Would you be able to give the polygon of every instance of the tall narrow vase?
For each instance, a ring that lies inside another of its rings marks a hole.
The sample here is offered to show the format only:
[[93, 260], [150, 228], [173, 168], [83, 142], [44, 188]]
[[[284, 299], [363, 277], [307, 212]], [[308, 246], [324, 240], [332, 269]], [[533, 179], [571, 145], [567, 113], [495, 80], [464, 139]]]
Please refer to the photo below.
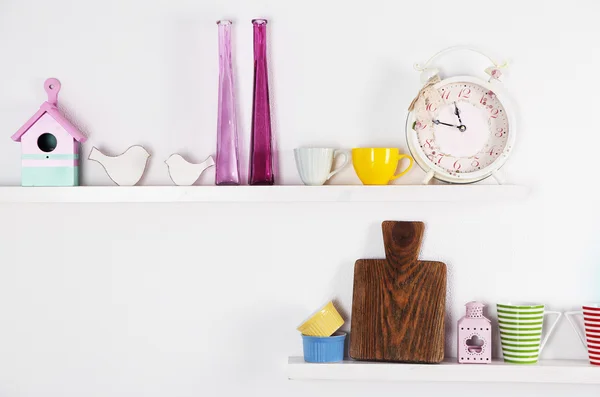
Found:
[[217, 136], [216, 173], [216, 177], [215, 181], [217, 185], [240, 185], [239, 171], [238, 150], [237, 122], [235, 105], [236, 105], [233, 83], [233, 75], [231, 53], [231, 28], [232, 22], [227, 20], [222, 20], [217, 22], [218, 26], [219, 50], [219, 82], [218, 105]]
[[274, 181], [272, 141], [268, 81], [267, 61], [266, 52], [266, 34], [267, 20], [261, 19], [252, 20], [254, 33], [254, 87], [252, 121], [250, 165], [249, 185], [273, 185]]

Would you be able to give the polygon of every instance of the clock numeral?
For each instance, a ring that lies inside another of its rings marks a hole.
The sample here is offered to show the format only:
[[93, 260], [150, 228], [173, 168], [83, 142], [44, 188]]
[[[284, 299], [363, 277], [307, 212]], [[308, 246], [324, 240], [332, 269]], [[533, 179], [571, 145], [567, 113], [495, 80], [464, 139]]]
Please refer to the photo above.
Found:
[[488, 152], [490, 156], [493, 156], [494, 154], [494, 147], [493, 145], [490, 149], [490, 151]]
[[453, 165], [454, 169], [456, 170], [460, 170], [461, 168], [461, 163], [460, 165], [459, 160], [456, 160]]
[[433, 141], [433, 139], [426, 139], [425, 142], [424, 147], [431, 149], [433, 149], [432, 143]]
[[451, 92], [451, 90], [447, 90], [449, 91], [442, 91], [441, 94], [442, 99], [448, 100]]
[[478, 160], [480, 159], [478, 157], [474, 157], [474, 159], [471, 164], [472, 167], [479, 167], [480, 163]]
[[483, 95], [480, 100], [480, 104], [485, 105], [487, 104], [487, 99], [485, 95]]
[[[438, 165], [440, 165], [443, 158], [443, 155], [436, 155], [431, 154], [427, 155], [428, 159], [433, 162], [437, 164]], [[440, 156], [439, 157], [436, 162], [436, 156]]]
[[460, 98], [464, 98], [468, 99], [470, 97], [471, 91], [469, 88], [464, 88], [460, 90], [458, 97], [460, 100]]
[[491, 112], [491, 116], [489, 117], [493, 118], [497, 118], [499, 113], [499, 110], [497, 109], [491, 109], [490, 112]]
[[416, 124], [417, 129], [422, 130], [426, 128], [427, 128], [427, 123], [425, 123], [421, 121], [417, 121]]
[[[438, 154], [434, 155], [435, 154], [430, 154], [426, 156], [430, 159], [429, 160], [437, 164], [438, 165], [440, 165], [443, 158], [443, 155]], [[437, 160], [437, 162], [435, 156], [439, 156]]]
[[437, 110], [437, 106], [436, 108], [432, 103], [428, 103], [426, 106], [426, 110], [431, 112], [435, 112]]
[[504, 128], [497, 128], [497, 132], [495, 134], [496, 137], [502, 137], [504, 134]]

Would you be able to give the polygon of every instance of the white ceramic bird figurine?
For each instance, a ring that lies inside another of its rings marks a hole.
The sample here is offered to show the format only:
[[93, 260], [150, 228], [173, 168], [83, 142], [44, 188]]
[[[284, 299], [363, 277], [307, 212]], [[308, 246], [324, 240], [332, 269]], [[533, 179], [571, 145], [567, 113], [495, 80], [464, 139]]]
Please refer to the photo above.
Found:
[[115, 156], [109, 156], [102, 153], [95, 147], [93, 147], [88, 157], [89, 160], [95, 161], [101, 164], [110, 178], [119, 186], [134, 186], [139, 182], [145, 171], [150, 154], [144, 147], [137, 145], [129, 147], [123, 154]]
[[167, 164], [170, 177], [175, 184], [181, 186], [191, 186], [197, 181], [202, 173], [208, 168], [215, 165], [215, 163], [212, 156], [209, 156], [204, 162], [197, 164], [190, 163], [178, 154], [173, 154], [164, 162]]

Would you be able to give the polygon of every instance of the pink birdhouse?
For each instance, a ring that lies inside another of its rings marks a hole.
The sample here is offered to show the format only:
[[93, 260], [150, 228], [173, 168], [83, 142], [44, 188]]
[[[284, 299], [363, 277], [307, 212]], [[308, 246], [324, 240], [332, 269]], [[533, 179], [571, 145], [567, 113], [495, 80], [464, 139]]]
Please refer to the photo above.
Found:
[[490, 320], [483, 316], [483, 308], [485, 305], [479, 302], [470, 302], [466, 304], [466, 315], [458, 321], [458, 337], [457, 354], [459, 363], [484, 364], [491, 363], [492, 359], [492, 329]]
[[44, 87], [49, 99], [42, 104], [40, 108], [10, 139], [22, 144], [22, 186], [79, 186], [79, 160], [80, 144], [88, 139], [72, 124], [67, 120], [57, 107], [57, 99], [61, 86], [59, 80], [51, 78], [45, 81]]

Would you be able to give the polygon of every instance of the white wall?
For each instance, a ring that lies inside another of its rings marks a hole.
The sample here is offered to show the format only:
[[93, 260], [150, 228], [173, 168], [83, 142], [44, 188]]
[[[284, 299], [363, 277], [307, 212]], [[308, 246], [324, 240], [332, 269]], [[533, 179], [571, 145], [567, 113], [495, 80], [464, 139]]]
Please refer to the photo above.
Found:
[[[64, 83], [59, 102], [90, 138], [84, 153], [94, 145], [116, 154], [132, 144], [145, 144], [154, 155], [144, 184], [169, 184], [163, 160], [177, 150], [199, 161], [215, 149], [217, 74], [216, 20], [225, 16], [235, 20], [235, 44], [243, 149], [247, 155], [252, 88], [252, 17], [269, 17], [274, 129], [280, 151], [280, 183], [298, 184], [291, 151], [305, 143], [339, 146], [405, 146], [403, 127], [405, 109], [418, 88], [418, 75], [411, 67], [447, 45], [472, 44], [513, 63], [504, 82], [519, 109], [519, 134], [514, 154], [503, 170], [508, 181], [532, 186], [532, 196], [527, 202], [466, 205], [460, 203], [328, 204], [0, 205], [0, 396], [162, 396], [235, 395], [288, 396], [441, 395], [456, 396], [484, 391], [492, 396], [566, 395], [597, 396], [599, 387], [482, 385], [362, 384], [286, 381], [286, 356], [301, 354], [301, 340], [294, 326], [326, 299], [335, 297], [348, 314], [351, 308], [353, 262], [358, 258], [383, 256], [380, 222], [386, 219], [426, 221], [427, 227], [423, 258], [443, 260], [449, 265], [449, 326], [452, 330], [465, 302], [477, 298], [492, 305], [502, 299], [540, 301], [557, 310], [575, 309], [582, 302], [600, 299], [597, 188], [595, 171], [598, 163], [600, 87], [596, 76], [600, 68], [598, 6], [597, 1], [544, 2], [455, 0], [350, 2], [346, 1], [121, 0], [85, 1], [1, 0], [0, 11], [0, 130], [5, 137], [0, 146], [0, 184], [19, 185], [20, 148], [8, 138], [44, 101], [43, 80], [54, 75]], [[562, 323], [542, 357], [585, 358], [585, 352], [566, 323]], [[469, 53], [448, 58], [446, 72], [480, 72], [488, 63]], [[83, 177], [86, 184], [111, 184], [98, 164], [84, 162]], [[350, 168], [332, 183], [358, 182]], [[423, 173], [416, 169], [403, 182], [417, 182]], [[454, 334], [450, 332], [448, 353], [452, 355]], [[211, 185], [212, 175], [201, 181]]]

